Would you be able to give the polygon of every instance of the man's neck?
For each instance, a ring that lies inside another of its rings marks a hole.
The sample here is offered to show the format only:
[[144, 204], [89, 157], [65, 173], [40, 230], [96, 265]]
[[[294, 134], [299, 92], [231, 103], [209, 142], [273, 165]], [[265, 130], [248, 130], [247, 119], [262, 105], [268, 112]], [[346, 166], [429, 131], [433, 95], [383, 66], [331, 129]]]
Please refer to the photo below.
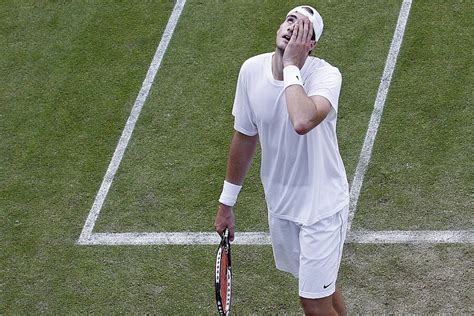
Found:
[[272, 70], [273, 78], [276, 80], [283, 81], [283, 64], [282, 60], [283, 56], [283, 51], [277, 48], [276, 48], [275, 52], [272, 58]]

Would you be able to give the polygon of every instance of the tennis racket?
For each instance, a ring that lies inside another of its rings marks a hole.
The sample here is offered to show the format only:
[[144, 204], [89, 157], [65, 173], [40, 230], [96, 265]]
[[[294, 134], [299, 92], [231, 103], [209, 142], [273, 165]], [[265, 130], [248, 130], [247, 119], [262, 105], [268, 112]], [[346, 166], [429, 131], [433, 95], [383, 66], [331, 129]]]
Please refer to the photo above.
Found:
[[217, 307], [219, 314], [225, 316], [230, 315], [231, 299], [232, 272], [231, 269], [231, 253], [229, 237], [229, 232], [227, 228], [222, 235], [222, 239], [218, 248], [216, 258], [215, 285], [216, 297], [216, 301]]

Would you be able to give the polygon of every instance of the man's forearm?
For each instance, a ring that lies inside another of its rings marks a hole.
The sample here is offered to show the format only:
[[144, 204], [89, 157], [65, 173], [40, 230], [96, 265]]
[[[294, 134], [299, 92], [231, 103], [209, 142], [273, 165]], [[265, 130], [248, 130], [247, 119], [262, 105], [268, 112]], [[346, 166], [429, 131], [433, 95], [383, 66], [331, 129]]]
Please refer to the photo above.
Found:
[[231, 183], [238, 185], [242, 185], [255, 155], [257, 140], [258, 142], [258, 136], [248, 136], [236, 131], [234, 135], [231, 143], [228, 161], [226, 176], [226, 180]]
[[313, 102], [306, 94], [302, 86], [297, 85], [293, 85], [286, 88], [285, 92], [287, 107], [289, 113], [290, 119], [295, 130], [299, 134], [305, 134], [315, 126], [313, 119], [317, 117], [318, 114], [316, 105]]
[[285, 93], [288, 112], [294, 129], [298, 134], [303, 135], [307, 133], [323, 121], [329, 113], [331, 106], [328, 100], [321, 96], [314, 96], [308, 97], [302, 86], [297, 85], [293, 85], [286, 88]]

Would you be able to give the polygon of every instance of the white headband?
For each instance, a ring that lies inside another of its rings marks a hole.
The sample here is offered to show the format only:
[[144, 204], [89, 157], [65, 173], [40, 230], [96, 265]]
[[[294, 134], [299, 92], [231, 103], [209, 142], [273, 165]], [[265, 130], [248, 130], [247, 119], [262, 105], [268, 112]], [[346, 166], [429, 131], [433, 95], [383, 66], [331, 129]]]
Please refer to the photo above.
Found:
[[[309, 20], [313, 23], [313, 27], [316, 41], [319, 41], [319, 39], [322, 33], [323, 29], [324, 26], [323, 21], [319, 13], [313, 8], [309, 6], [305, 5], [303, 6], [299, 6], [293, 9], [289, 12], [288, 12], [287, 16], [291, 14], [298, 13], [303, 15], [309, 18]], [[306, 8], [310, 9], [313, 13], [312, 15]]]

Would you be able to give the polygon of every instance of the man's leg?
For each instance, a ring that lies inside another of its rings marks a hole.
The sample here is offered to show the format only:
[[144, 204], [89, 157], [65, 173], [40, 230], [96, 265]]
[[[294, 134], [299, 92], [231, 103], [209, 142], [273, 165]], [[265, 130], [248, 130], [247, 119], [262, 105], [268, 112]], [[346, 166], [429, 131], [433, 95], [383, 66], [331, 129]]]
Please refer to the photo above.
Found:
[[340, 290], [336, 288], [336, 290], [334, 294], [332, 296], [333, 306], [336, 311], [340, 316], [343, 315], [347, 315], [347, 311], [346, 309], [344, 300], [342, 294]]
[[336, 311], [333, 306], [332, 296], [316, 299], [311, 299], [300, 297], [300, 299], [304, 312], [306, 316], [317, 316], [321, 315], [336, 316], [338, 315]]
[[346, 315], [346, 311], [344, 301], [341, 293], [336, 287], [336, 281], [341, 261], [347, 223], [348, 207], [346, 207], [339, 212], [312, 225], [306, 226], [302, 226], [300, 233], [300, 242], [301, 250], [299, 276], [299, 294], [301, 298], [301, 302], [306, 315]]
[[311, 299], [300, 297], [301, 302], [305, 315], [327, 315], [342, 316], [346, 316], [347, 314], [343, 298], [340, 290], [336, 289], [336, 292], [330, 296], [324, 298], [316, 299]]

